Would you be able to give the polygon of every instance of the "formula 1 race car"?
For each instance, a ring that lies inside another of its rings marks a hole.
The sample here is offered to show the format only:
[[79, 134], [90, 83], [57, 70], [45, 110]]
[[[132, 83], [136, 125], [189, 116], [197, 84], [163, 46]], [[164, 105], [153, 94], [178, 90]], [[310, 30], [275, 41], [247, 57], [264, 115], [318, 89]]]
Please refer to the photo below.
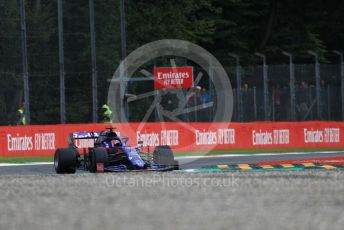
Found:
[[[69, 147], [56, 150], [54, 158], [54, 165], [56, 173], [62, 174], [69, 173], [75, 173], [77, 169], [88, 171], [93, 173], [100, 172], [112, 172], [135, 171], [169, 171], [178, 169], [178, 161], [174, 160], [173, 152], [169, 146], [157, 146], [152, 154], [148, 152], [143, 152], [142, 142], [138, 142], [141, 146], [132, 147], [128, 145], [128, 137], [122, 136], [118, 136], [113, 130], [113, 128], [107, 128], [107, 130], [99, 132], [86, 132], [72, 133], [69, 137]], [[89, 139], [94, 141], [94, 146], [80, 154], [79, 150], [74, 141], [82, 139]]]

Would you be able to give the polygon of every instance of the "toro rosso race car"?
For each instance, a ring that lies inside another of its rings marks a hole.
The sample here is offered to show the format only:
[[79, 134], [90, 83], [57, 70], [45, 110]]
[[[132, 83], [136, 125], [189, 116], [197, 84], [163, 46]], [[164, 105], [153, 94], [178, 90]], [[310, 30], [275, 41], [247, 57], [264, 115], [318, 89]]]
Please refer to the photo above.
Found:
[[[142, 151], [143, 147], [140, 141], [138, 146], [134, 147], [128, 145], [128, 137], [122, 136], [118, 136], [113, 130], [113, 128], [107, 128], [107, 130], [99, 132], [86, 132], [72, 133], [69, 137], [69, 147], [56, 150], [54, 158], [54, 166], [56, 173], [62, 174], [67, 173], [75, 173], [77, 169], [88, 171], [93, 173], [100, 172], [111, 172], [134, 171], [169, 171], [178, 169], [178, 162], [174, 158], [173, 152], [169, 146], [160, 146], [156, 147], [153, 153], [145, 152]], [[89, 139], [94, 142], [94, 146], [85, 150], [83, 154], [80, 154], [79, 150], [74, 141], [81, 139]]]

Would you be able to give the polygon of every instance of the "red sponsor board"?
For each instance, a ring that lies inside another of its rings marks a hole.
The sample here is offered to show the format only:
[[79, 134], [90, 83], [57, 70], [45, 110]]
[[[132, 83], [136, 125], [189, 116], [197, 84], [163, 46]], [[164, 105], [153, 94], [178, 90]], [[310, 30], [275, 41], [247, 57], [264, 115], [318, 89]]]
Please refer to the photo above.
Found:
[[193, 86], [193, 67], [158, 67], [154, 68], [154, 88], [156, 89], [173, 88], [171, 89], [178, 88], [192, 88]]
[[[138, 141], [142, 141], [145, 148], [149, 147], [152, 152], [156, 146], [163, 145], [169, 145], [176, 151], [191, 151], [217, 149], [238, 149], [261, 148], [319, 148], [344, 147], [344, 122], [266, 122], [244, 123], [179, 123], [168, 122], [164, 123], [129, 123], [113, 124], [119, 134], [128, 136], [130, 145], [136, 145]], [[0, 127], [0, 156], [52, 156], [56, 148], [67, 147], [68, 135], [73, 132], [80, 132], [101, 131], [110, 125], [104, 124], [72, 124], [70, 125], [43, 125], [21, 126], [4, 126]], [[85, 148], [92, 147], [94, 141], [90, 140], [77, 140], [76, 145], [81, 148]]]

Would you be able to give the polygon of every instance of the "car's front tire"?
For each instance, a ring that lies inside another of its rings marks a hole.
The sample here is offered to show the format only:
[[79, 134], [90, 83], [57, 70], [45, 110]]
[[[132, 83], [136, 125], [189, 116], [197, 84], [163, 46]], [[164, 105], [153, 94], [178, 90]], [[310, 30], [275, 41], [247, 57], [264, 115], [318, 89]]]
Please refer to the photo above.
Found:
[[171, 147], [166, 145], [164, 146], [157, 146], [154, 151], [153, 154], [153, 162], [156, 164], [161, 165], [165, 165], [174, 166], [174, 169], [179, 169], [179, 162], [174, 159], [174, 155], [172, 149], [170, 148]]
[[92, 149], [89, 154], [89, 171], [93, 173], [96, 173], [97, 171], [97, 164], [102, 164], [104, 168], [106, 165], [107, 167], [108, 159], [108, 155], [107, 150], [101, 147], [97, 147], [97, 148]]
[[54, 166], [56, 173], [61, 174], [68, 174], [75, 173], [77, 166], [78, 162], [78, 158], [77, 153], [73, 148], [66, 148], [62, 149], [58, 149], [55, 151], [54, 160]]

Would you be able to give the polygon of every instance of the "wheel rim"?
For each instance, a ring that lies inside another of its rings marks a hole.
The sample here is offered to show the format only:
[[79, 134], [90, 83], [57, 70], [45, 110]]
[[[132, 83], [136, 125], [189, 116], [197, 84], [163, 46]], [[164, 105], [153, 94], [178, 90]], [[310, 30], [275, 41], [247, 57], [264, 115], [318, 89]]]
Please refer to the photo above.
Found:
[[54, 158], [54, 165], [55, 169], [58, 169], [58, 165], [59, 165], [58, 161], [57, 157], [58, 159], [57, 155], [57, 153]]

